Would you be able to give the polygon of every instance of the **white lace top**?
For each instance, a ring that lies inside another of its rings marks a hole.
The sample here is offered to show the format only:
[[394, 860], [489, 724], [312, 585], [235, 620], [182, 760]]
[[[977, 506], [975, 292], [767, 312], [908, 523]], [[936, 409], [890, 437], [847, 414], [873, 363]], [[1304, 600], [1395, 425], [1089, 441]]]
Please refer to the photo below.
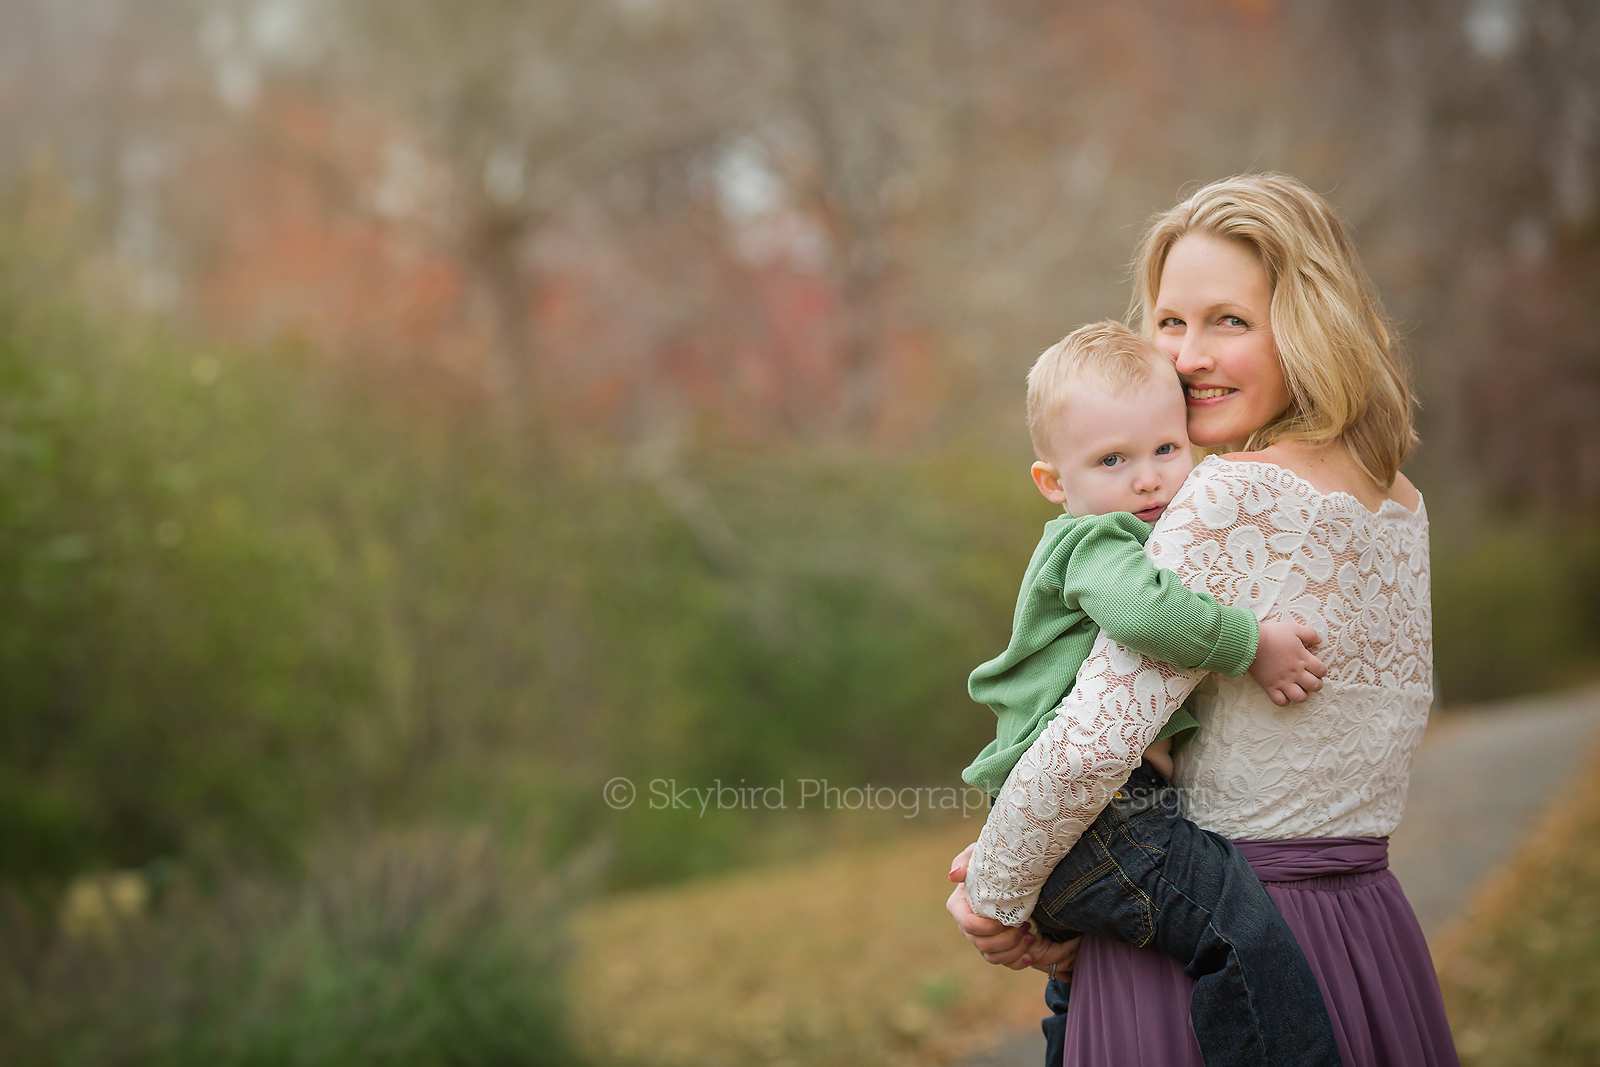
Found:
[[1101, 635], [1052, 723], [1016, 766], [996, 802], [970, 859], [965, 893], [974, 912], [1014, 925], [1027, 918], [1049, 873], [1127, 778], [1168, 716], [1201, 679], [1196, 712], [1203, 728], [1177, 759], [1174, 780], [1195, 823], [1231, 838], [1257, 840], [1389, 835], [1402, 816], [1411, 763], [1433, 698], [1427, 516], [1389, 500], [1374, 514], [1350, 493], [1322, 493], [1282, 466], [1209, 457], [1195, 468], [1154, 529], [1146, 550], [1157, 565], [1173, 569], [1187, 585], [1267, 619], [1298, 620], [1316, 629], [1324, 643], [1315, 650], [1328, 670], [1323, 689], [1301, 704], [1278, 709], [1247, 674], [1232, 680], [1171, 667], [1127, 650]]

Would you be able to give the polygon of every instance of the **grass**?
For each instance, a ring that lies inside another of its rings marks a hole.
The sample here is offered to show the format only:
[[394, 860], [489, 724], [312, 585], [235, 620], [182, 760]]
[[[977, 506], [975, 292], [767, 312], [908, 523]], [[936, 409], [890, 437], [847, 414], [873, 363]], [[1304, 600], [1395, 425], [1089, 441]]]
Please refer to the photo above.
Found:
[[1569, 792], [1562, 794], [1524, 848], [1480, 891], [1466, 911], [1439, 940], [1435, 956], [1462, 1063], [1467, 1067], [1577, 1067], [1600, 1063], [1600, 754], [1598, 750]]
[[[973, 954], [944, 912], [945, 862], [976, 835], [977, 819], [938, 826], [901, 839], [845, 849], [803, 864], [608, 899], [576, 915], [569, 975], [575, 1028], [594, 1055], [652, 1067], [778, 1065], [813, 1067], [889, 1064], [907, 1067], [949, 1063], [1034, 1025], [1043, 1013], [1039, 975], [988, 967]], [[1515, 856], [1477, 892], [1467, 910], [1434, 940], [1435, 957], [1463, 1064], [1467, 1067], [1575, 1067], [1600, 1063], [1600, 756], [1600, 749]]]
[[1043, 1017], [1043, 975], [988, 966], [971, 950], [943, 909], [951, 886], [945, 875], [950, 858], [974, 839], [981, 825], [975, 817], [785, 868], [609, 899], [579, 914], [574, 928], [571, 972], [575, 1006], [574, 1029], [590, 1041], [592, 1054], [647, 1065], [842, 1067], [859, 1064], [916, 1066], [951, 1062]]

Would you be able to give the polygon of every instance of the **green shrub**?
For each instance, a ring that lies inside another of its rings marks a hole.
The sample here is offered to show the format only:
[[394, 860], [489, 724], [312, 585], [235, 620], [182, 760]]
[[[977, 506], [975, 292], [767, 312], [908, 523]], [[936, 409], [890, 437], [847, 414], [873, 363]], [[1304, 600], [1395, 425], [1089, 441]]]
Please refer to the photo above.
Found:
[[1580, 530], [1559, 530], [1527, 521], [1494, 525], [1471, 537], [1454, 536], [1450, 531], [1435, 531], [1432, 570], [1435, 669], [1440, 695], [1449, 703], [1477, 702], [1568, 685], [1600, 664], [1600, 620], [1594, 607], [1600, 598], [1600, 541]]
[[12, 908], [7, 957], [32, 959], [4, 975], [0, 993], [0, 1060], [51, 1067], [146, 1065], [165, 1067], [343, 1067], [353, 1063], [402, 1067], [576, 1064], [584, 1062], [563, 1029], [559, 900], [554, 883], [507, 866], [486, 837], [414, 834], [323, 851], [297, 882], [228, 880], [214, 896], [177, 886], [149, 915], [128, 915], [113, 927], [52, 935]]
[[343, 719], [372, 705], [364, 609], [327, 521], [303, 503], [317, 488], [315, 468], [300, 470], [293, 407], [275, 403], [273, 381], [249, 382], [157, 339], [126, 339], [93, 325], [79, 309], [30, 278], [24, 266], [0, 255], [0, 518], [0, 580], [11, 593], [0, 601], [0, 778], [0, 879], [61, 878], [86, 867], [139, 865], [159, 856], [225, 848], [286, 855], [328, 793], [314, 754], [331, 746]]

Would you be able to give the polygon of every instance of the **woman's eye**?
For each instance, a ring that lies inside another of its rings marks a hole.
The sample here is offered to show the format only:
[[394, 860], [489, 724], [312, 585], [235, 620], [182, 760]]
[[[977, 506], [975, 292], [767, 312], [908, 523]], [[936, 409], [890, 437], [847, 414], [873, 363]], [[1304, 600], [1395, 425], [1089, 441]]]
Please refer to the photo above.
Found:
[[1222, 320], [1223, 324], [1231, 327], [1242, 328], [1247, 328], [1248, 324], [1241, 318], [1235, 315], [1225, 315]]
[[1099, 462], [1101, 466], [1109, 468], [1117, 465], [1121, 460], [1120, 456], [1114, 454], [1103, 457]]
[[1180, 327], [1185, 325], [1182, 319], [1175, 317], [1167, 317], [1158, 321], [1158, 329], [1166, 329]]

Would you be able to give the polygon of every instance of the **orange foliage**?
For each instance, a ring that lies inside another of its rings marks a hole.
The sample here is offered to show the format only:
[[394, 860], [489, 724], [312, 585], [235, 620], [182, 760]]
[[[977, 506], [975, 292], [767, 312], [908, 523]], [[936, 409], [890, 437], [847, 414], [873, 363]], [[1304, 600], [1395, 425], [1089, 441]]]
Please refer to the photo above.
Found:
[[[289, 338], [336, 357], [441, 369], [478, 386], [487, 386], [495, 341], [475, 293], [463, 246], [449, 230], [452, 192], [446, 166], [415, 149], [416, 136], [393, 118], [355, 105], [300, 96], [268, 100], [186, 160], [170, 177], [171, 216], [194, 260], [184, 291], [185, 308], [204, 328], [257, 341]], [[537, 385], [558, 400], [552, 407], [584, 425], [618, 428], [669, 392], [680, 406], [737, 437], [759, 439], [832, 424], [847, 391], [844, 324], [847, 311], [828, 277], [781, 260], [756, 266], [739, 260], [709, 217], [578, 232], [557, 217], [527, 236], [526, 327]], [[924, 424], [940, 393], [926, 336], [891, 320], [877, 341], [878, 383], [884, 394], [873, 431], [882, 440], [901, 440]], [[408, 153], [410, 172], [395, 177], [396, 153]]]
[[474, 378], [482, 374], [486, 342], [466, 319], [462, 268], [431, 232], [421, 212], [395, 218], [373, 209], [374, 189], [382, 179], [385, 154], [403, 131], [371, 115], [343, 114], [314, 100], [295, 99], [265, 103], [241, 135], [222, 138], [189, 160], [175, 178], [174, 216], [194, 236], [189, 247], [202, 249], [202, 261], [186, 289], [186, 304], [197, 319], [213, 330], [258, 340], [289, 337], [334, 355], [425, 361]]

